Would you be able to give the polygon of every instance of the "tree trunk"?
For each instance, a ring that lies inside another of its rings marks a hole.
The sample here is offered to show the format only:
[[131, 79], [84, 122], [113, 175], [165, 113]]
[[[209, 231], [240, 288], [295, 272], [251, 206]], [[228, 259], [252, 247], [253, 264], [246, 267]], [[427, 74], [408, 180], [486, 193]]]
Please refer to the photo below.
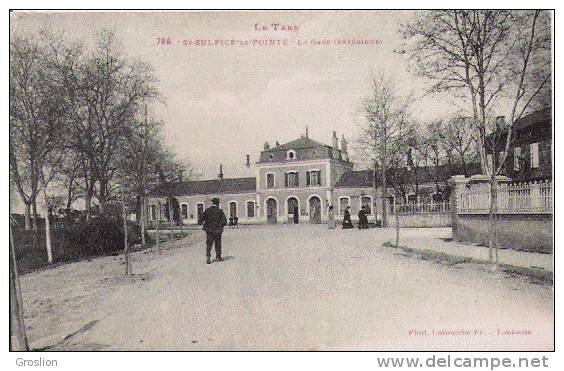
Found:
[[54, 263], [53, 262], [52, 250], [51, 237], [50, 223], [49, 216], [49, 208], [47, 200], [47, 195], [44, 186], [43, 193], [45, 201], [45, 213], [46, 211], [45, 220], [45, 228], [46, 246], [48, 262], [50, 264]]
[[86, 220], [87, 222], [90, 221], [91, 217], [91, 206], [92, 196], [91, 194], [87, 192], [85, 196], [85, 202]]
[[495, 175], [492, 175], [490, 179], [490, 204], [489, 217], [490, 227], [489, 246], [488, 257], [491, 264], [493, 261], [493, 251], [495, 248], [495, 254], [496, 258], [495, 263], [498, 264], [498, 258], [497, 235], [497, 179]]
[[172, 196], [169, 200], [168, 205], [169, 213], [170, 231], [171, 229], [170, 240], [172, 244], [174, 241], [174, 219], [172, 201]]
[[495, 264], [497, 265], [499, 262], [498, 256], [497, 231], [497, 188], [498, 184], [496, 175], [492, 175], [490, 181], [490, 213], [489, 217], [490, 225], [489, 248], [489, 263], [493, 262], [493, 251], [495, 248]]
[[73, 199], [73, 195], [71, 191], [69, 190], [68, 189], [67, 196], [67, 197], [65, 209], [65, 222], [69, 223], [70, 221], [70, 216], [72, 207]]
[[399, 248], [400, 230], [399, 214], [397, 200], [397, 191], [396, 193], [396, 197], [394, 197], [394, 208], [396, 223], [395, 222], [396, 230], [396, 240], [395, 244], [396, 248]]
[[33, 230], [37, 230], [38, 228], [38, 221], [37, 204], [36, 199], [33, 199], [32, 204], [33, 220], [32, 218], [33, 226]]
[[145, 196], [143, 196], [141, 200], [140, 220], [141, 228], [141, 243], [143, 247], [144, 247], [146, 243], [145, 236], [145, 206], [146, 208], [145, 201]]
[[99, 211], [100, 215], [103, 215], [105, 213], [106, 205], [106, 201], [105, 196], [101, 196], [99, 200]]
[[9, 280], [10, 286], [10, 351], [29, 351], [29, 346], [26, 334], [25, 324], [23, 314], [23, 306], [21, 293], [21, 289], [18, 276], [13, 237], [10, 225], [10, 251], [9, 255], [10, 276]]
[[383, 201], [382, 220], [382, 227], [386, 228], [387, 226], [387, 182], [385, 172], [386, 174], [386, 166], [383, 160], [382, 165], [382, 197]]
[[125, 186], [122, 185], [122, 209], [123, 213], [124, 235], [124, 252], [126, 271], [126, 275], [131, 275], [130, 261], [129, 248], [128, 237], [127, 214], [125, 199]]
[[31, 214], [31, 203], [29, 202], [25, 202], [25, 230], [30, 230], [32, 229]]

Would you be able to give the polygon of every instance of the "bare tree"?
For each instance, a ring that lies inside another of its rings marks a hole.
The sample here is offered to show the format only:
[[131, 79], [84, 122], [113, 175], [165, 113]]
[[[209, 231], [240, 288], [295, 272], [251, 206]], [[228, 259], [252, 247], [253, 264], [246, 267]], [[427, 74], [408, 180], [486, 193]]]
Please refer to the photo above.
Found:
[[[66, 109], [59, 89], [52, 84], [51, 75], [52, 71], [45, 62], [46, 58], [45, 51], [36, 40], [19, 36], [15, 36], [10, 44], [10, 127], [9, 158], [11, 178], [25, 206], [25, 229], [31, 229], [31, 207], [35, 210], [36, 200], [41, 188], [40, 180], [42, 171], [45, 165], [52, 160], [56, 149], [61, 146], [64, 138], [63, 122]], [[33, 228], [37, 230], [37, 220], [33, 218]]]
[[152, 68], [148, 64], [123, 56], [121, 45], [112, 31], [104, 30], [99, 36], [95, 49], [88, 53], [80, 43], [72, 43], [62, 39], [60, 35], [48, 35], [53, 64], [58, 69], [59, 83], [63, 88], [72, 118], [70, 142], [80, 165], [79, 175], [84, 193], [85, 205], [88, 219], [91, 213], [91, 204], [94, 197], [98, 198], [101, 213], [103, 213], [107, 202], [116, 198], [114, 181], [119, 165], [120, 149], [124, 147], [131, 133], [137, 126], [136, 119], [143, 106], [143, 102], [154, 98], [159, 94], [154, 86], [155, 79]]
[[[408, 53], [417, 73], [434, 81], [431, 91], [439, 92], [448, 91], [470, 102], [475, 126], [478, 133], [480, 158], [483, 172], [490, 177], [490, 229], [489, 260], [493, 261], [493, 249], [495, 249], [497, 264], [497, 176], [503, 167], [511, 141], [513, 125], [550, 86], [550, 44], [551, 40], [549, 11], [455, 10], [451, 11], [431, 11], [422, 13], [402, 28], [404, 35], [411, 43]], [[502, 98], [509, 99], [511, 105], [508, 125], [503, 132], [490, 125], [492, 111]], [[489, 144], [495, 153], [500, 147], [506, 149], [500, 157], [494, 155], [491, 167], [485, 159]]]
[[73, 204], [80, 198], [80, 174], [81, 166], [76, 153], [72, 151], [68, 151], [61, 165], [61, 168], [56, 180], [62, 186], [64, 195], [64, 201], [63, 203], [65, 220], [69, 223]]
[[148, 117], [147, 108], [145, 105], [143, 117], [136, 121], [136, 125], [129, 132], [123, 146], [120, 150], [120, 164], [126, 174], [130, 187], [130, 191], [135, 194], [136, 208], [136, 214], [141, 225], [142, 235], [142, 244], [145, 245], [146, 213], [146, 198], [149, 186], [158, 180], [157, 169], [163, 162], [162, 154], [164, 153], [161, 135], [161, 123]]
[[479, 155], [477, 132], [472, 118], [457, 115], [449, 119], [444, 126], [443, 131], [444, 148], [447, 156], [447, 162], [450, 169], [449, 173], [453, 176], [455, 171], [460, 172], [465, 176], [469, 176], [473, 165], [477, 163]]
[[387, 189], [388, 187], [387, 176], [391, 154], [391, 150], [394, 146], [394, 141], [399, 140], [400, 129], [406, 121], [407, 110], [408, 106], [408, 100], [398, 94], [397, 89], [392, 81], [381, 75], [372, 79], [372, 90], [371, 95], [364, 100], [362, 106], [367, 125], [362, 126], [362, 133], [358, 140], [358, 146], [366, 153], [373, 157], [375, 166], [379, 171], [382, 180], [381, 184], [382, 188], [382, 199], [384, 205], [382, 209], [382, 223], [385, 228], [387, 225], [387, 212], [385, 204], [387, 197]]
[[101, 213], [103, 213], [107, 201], [111, 198], [112, 188], [112, 181], [116, 172], [117, 166], [115, 162], [119, 148], [124, 144], [124, 138], [135, 122], [136, 113], [140, 110], [143, 102], [156, 96], [157, 92], [153, 85], [155, 81], [152, 70], [148, 65], [137, 61], [128, 60], [121, 52], [120, 45], [113, 32], [105, 31], [101, 35], [95, 52], [87, 60], [83, 71], [84, 83], [82, 91], [87, 110], [87, 121], [92, 130], [91, 141], [86, 145], [88, 154], [92, 161], [92, 171], [98, 182], [97, 197], [99, 201]]
[[438, 119], [428, 123], [424, 129], [424, 133], [418, 149], [425, 162], [424, 171], [433, 182], [437, 193], [442, 193], [441, 184], [444, 184], [446, 174], [444, 169], [448, 159], [447, 153], [445, 147], [444, 124], [442, 120]]

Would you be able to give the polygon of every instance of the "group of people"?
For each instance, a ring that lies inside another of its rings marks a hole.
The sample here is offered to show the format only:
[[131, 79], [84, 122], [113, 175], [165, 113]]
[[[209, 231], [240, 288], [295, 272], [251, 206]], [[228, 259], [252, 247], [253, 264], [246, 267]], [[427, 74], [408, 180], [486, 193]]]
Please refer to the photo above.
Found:
[[[364, 204], [358, 214], [358, 221], [359, 219], [358, 228], [361, 229], [369, 229], [368, 216], [369, 213], [367, 208]], [[351, 218], [350, 211], [350, 206], [347, 206], [344, 213], [342, 225], [342, 229], [350, 229], [354, 228]], [[328, 215], [328, 223], [329, 229], [335, 229], [336, 227], [334, 208], [333, 206], [329, 206]]]
[[[220, 262], [223, 261], [222, 254], [222, 249], [221, 238], [224, 228], [227, 224], [227, 219], [225, 214], [219, 206], [219, 198], [212, 198], [212, 206], [206, 209], [202, 216], [203, 229], [206, 233], [206, 250], [207, 264], [211, 264], [211, 247], [215, 246], [216, 261]], [[358, 214], [359, 223], [358, 226], [359, 229], [368, 229], [368, 210], [366, 206], [362, 206]], [[343, 216], [342, 229], [350, 229], [354, 228], [351, 218], [350, 211], [350, 206], [347, 206]], [[328, 215], [328, 220], [329, 229], [336, 229], [336, 224], [334, 210], [333, 206], [329, 206]], [[230, 218], [230, 226], [236, 226], [238, 221], [234, 218]]]

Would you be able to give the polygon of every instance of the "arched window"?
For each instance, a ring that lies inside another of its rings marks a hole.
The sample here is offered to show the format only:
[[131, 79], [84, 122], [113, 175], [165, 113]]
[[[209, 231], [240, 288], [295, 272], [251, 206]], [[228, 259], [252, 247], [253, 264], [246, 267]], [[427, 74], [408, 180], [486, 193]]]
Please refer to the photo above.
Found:
[[350, 200], [349, 197], [341, 197], [339, 200], [339, 215], [344, 215], [345, 211], [350, 204]]
[[229, 217], [237, 217], [237, 204], [235, 201], [231, 201], [229, 204]]
[[188, 205], [184, 203], [182, 204], [181, 205], [181, 215], [182, 219], [188, 219]]
[[372, 214], [372, 198], [369, 196], [362, 196], [361, 199], [361, 206], [365, 206], [366, 208], [367, 214], [370, 215]]
[[255, 202], [253, 201], [247, 201], [246, 206], [247, 204], [247, 218], [254, 218], [255, 216]]

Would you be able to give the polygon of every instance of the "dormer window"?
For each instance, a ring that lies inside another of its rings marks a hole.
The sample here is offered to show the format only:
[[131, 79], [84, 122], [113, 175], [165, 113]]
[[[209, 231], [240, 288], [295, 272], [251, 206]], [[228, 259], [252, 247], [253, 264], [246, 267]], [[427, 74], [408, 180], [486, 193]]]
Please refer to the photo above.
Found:
[[287, 153], [287, 159], [292, 160], [298, 159], [297, 158], [297, 154], [295, 150], [288, 150]]

